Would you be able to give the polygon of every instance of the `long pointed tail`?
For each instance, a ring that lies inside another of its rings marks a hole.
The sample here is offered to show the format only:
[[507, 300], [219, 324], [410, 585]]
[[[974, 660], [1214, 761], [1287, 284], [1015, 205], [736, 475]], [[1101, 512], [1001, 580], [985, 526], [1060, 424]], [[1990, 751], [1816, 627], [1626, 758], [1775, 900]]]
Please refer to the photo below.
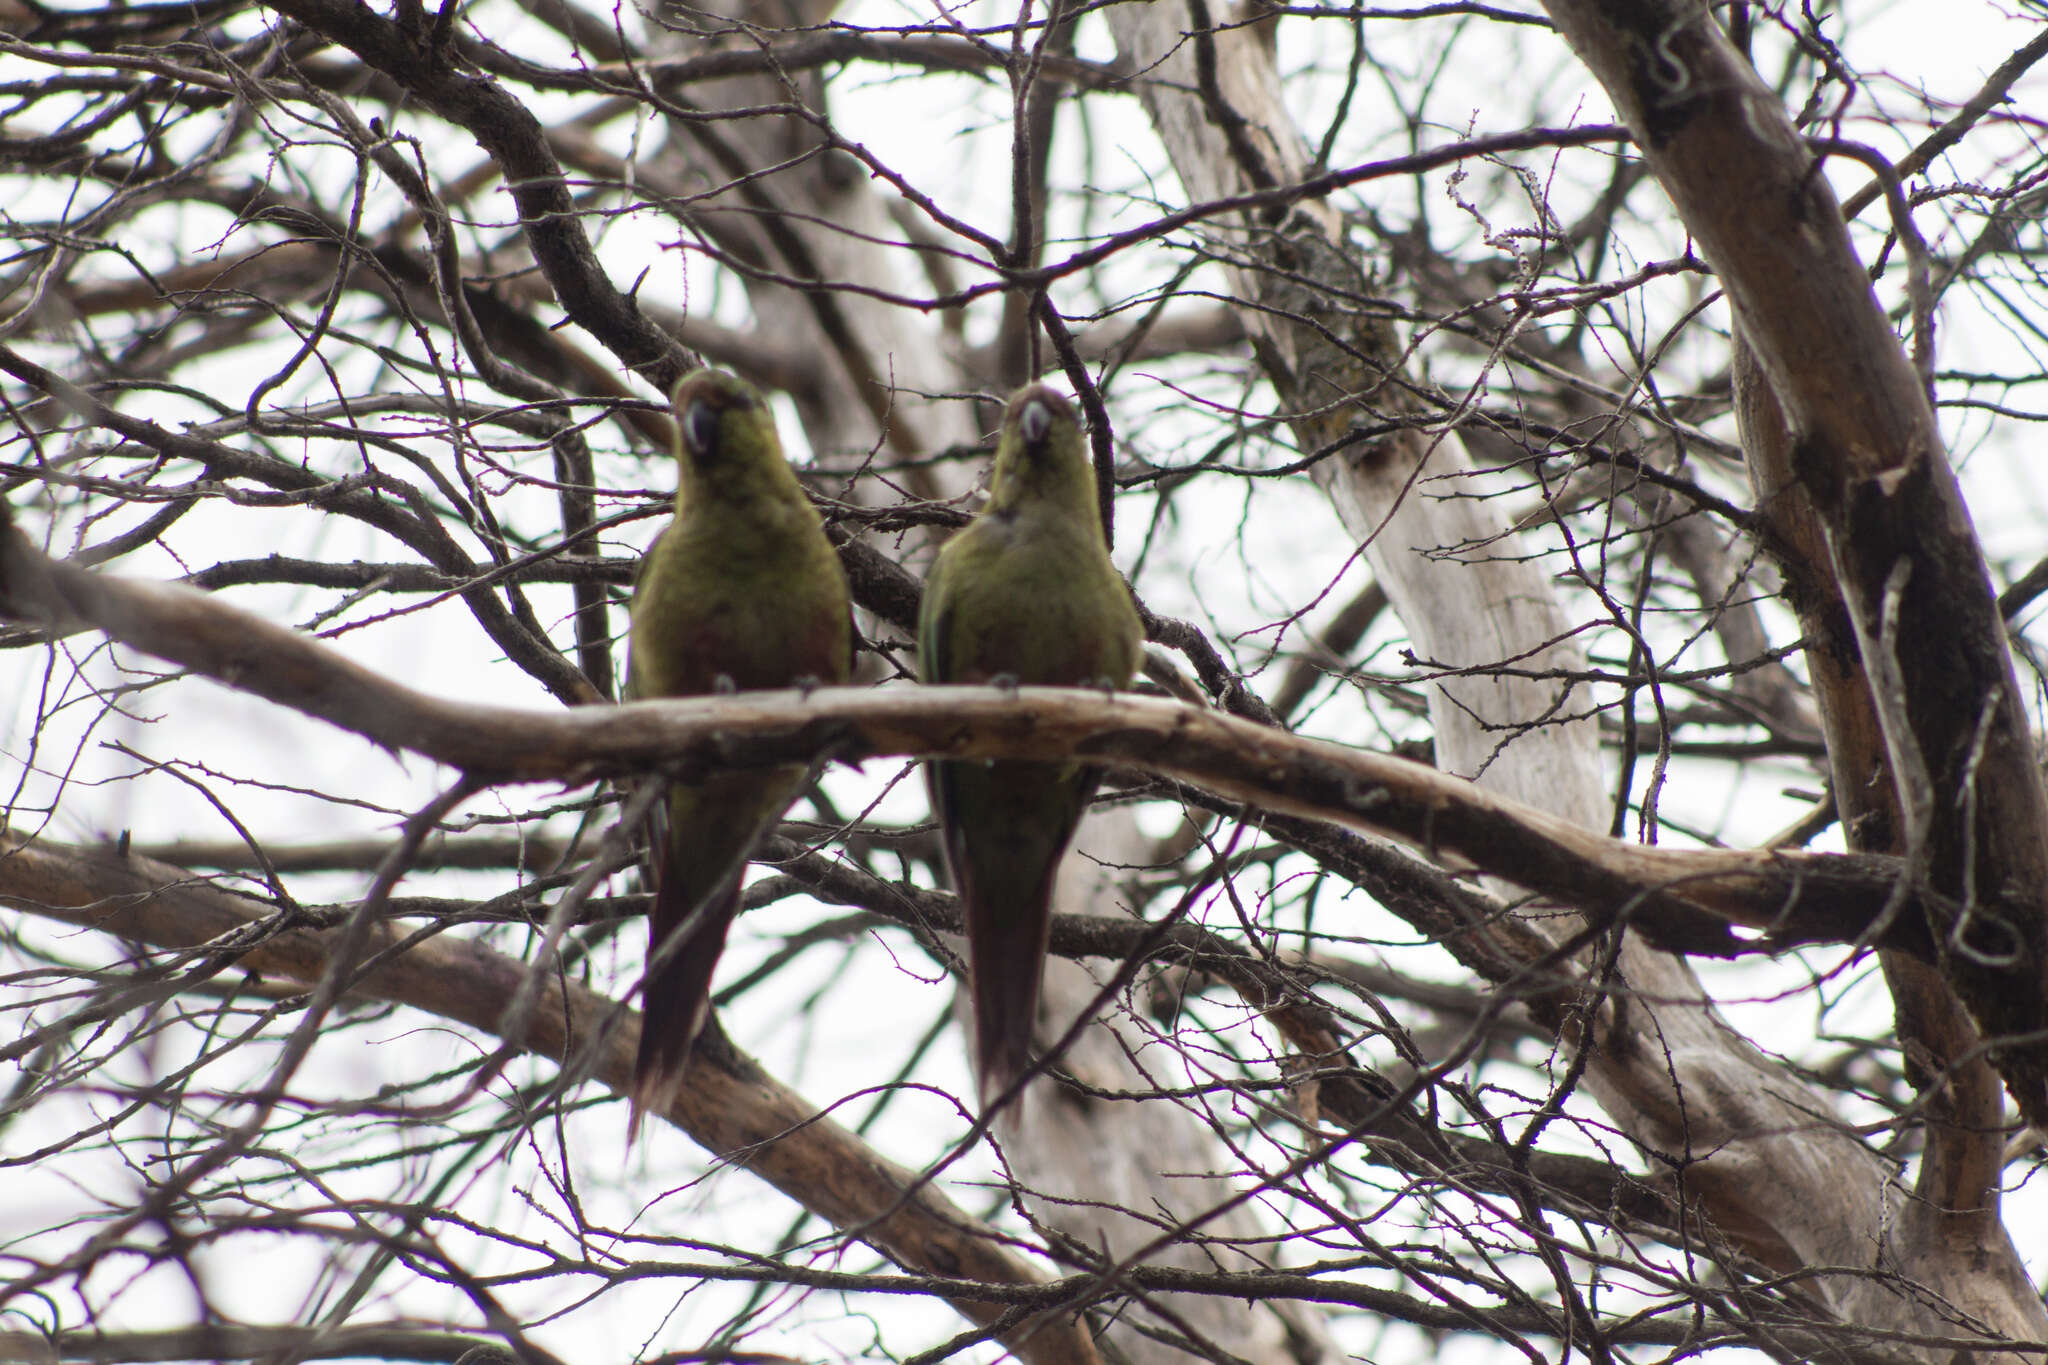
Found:
[[636, 1139], [644, 1113], [664, 1111], [676, 1096], [693, 1044], [709, 1013], [711, 980], [739, 904], [739, 877], [734, 877], [701, 906], [694, 923], [686, 923], [694, 906], [674, 903], [684, 900], [683, 879], [664, 868], [650, 922], [650, 949], [642, 1003], [643, 1017], [629, 1106], [628, 1145]]
[[934, 809], [940, 813], [948, 861], [965, 913], [975, 1029], [979, 1107], [984, 1117], [1029, 1068], [1056, 875], [1096, 777], [1091, 771], [1041, 764], [1000, 762], [991, 764], [941, 763], [929, 767]]
[[982, 893], [968, 903], [967, 921], [980, 1109], [985, 1117], [1032, 1065], [1032, 1042], [1050, 922], [1050, 871], [1019, 890], [1024, 894]]

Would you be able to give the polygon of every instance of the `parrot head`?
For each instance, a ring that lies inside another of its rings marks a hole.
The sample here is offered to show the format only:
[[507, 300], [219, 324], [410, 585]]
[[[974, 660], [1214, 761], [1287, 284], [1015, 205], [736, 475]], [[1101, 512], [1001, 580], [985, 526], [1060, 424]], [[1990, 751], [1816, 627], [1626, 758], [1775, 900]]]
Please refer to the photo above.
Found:
[[700, 369], [685, 375], [674, 388], [671, 400], [677, 428], [676, 452], [683, 489], [724, 495], [777, 494], [797, 486], [783, 454], [772, 415], [760, 393], [745, 381], [722, 371]]
[[1099, 528], [1100, 520], [1095, 497], [1095, 476], [1075, 410], [1066, 398], [1045, 385], [1031, 385], [1017, 391], [1007, 403], [991, 479], [989, 508], [999, 514], [1013, 514], [1026, 505], [1041, 505]]

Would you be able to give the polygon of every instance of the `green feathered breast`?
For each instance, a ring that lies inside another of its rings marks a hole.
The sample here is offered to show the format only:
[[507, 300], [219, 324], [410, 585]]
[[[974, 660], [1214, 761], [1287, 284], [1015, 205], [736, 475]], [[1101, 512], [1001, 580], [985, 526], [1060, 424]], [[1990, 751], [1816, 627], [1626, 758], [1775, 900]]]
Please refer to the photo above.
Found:
[[[1068, 402], [1049, 389], [1034, 385], [1013, 395], [1006, 411], [986, 510], [943, 548], [930, 575], [920, 619], [921, 674], [928, 682], [1126, 686], [1140, 663], [1144, 633], [1129, 591], [1109, 558], [1079, 424]], [[1027, 1070], [1057, 870], [1098, 779], [1095, 770], [1077, 763], [941, 762], [927, 767], [933, 803], [967, 925], [980, 1093], [985, 1113]]]
[[[761, 395], [731, 375], [699, 370], [681, 380], [672, 399], [680, 434], [675, 517], [644, 558], [634, 589], [626, 696], [635, 699], [842, 682], [851, 674], [853, 640], [847, 584], [820, 518], [787, 463]], [[712, 774], [701, 782], [671, 787], [653, 913], [630, 1125], [636, 1133], [642, 1113], [669, 1104], [707, 1013], [712, 976], [734, 914], [747, 858], [763, 833], [800, 793], [808, 771], [800, 765]]]

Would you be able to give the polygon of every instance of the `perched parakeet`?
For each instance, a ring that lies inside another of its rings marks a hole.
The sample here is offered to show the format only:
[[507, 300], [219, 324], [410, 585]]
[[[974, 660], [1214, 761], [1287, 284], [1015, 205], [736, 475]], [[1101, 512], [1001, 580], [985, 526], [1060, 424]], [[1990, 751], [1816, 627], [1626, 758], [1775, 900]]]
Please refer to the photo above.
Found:
[[[1054, 391], [1034, 384], [1015, 393], [1006, 407], [985, 511], [943, 547], [930, 574], [920, 616], [920, 672], [927, 682], [1125, 686], [1140, 663], [1144, 632], [1129, 590], [1111, 561], [1098, 508], [1095, 478], [1073, 408]], [[984, 1111], [1027, 1070], [1058, 866], [1096, 784], [1098, 772], [1080, 763], [946, 761], [928, 766], [932, 796], [955, 886], [964, 904], [981, 1102]]]
[[[639, 568], [632, 603], [627, 698], [640, 699], [846, 681], [852, 665], [853, 640], [847, 581], [820, 519], [782, 453], [771, 415], [759, 393], [732, 375], [699, 369], [680, 380], [671, 399], [679, 433], [677, 502], [673, 521], [648, 552]], [[671, 785], [667, 803], [667, 832], [659, 859], [629, 1133], [636, 1133], [643, 1113], [667, 1107], [708, 1011], [711, 978], [737, 907], [744, 867], [756, 842], [798, 795], [808, 775], [804, 765], [718, 772], [696, 783]]]

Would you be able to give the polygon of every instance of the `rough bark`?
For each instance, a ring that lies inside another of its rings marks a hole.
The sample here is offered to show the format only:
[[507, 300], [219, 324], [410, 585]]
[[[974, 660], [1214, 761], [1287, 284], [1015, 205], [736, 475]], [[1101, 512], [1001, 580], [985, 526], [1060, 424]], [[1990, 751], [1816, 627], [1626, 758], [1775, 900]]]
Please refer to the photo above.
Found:
[[[1847, 1133], [1817, 1118], [1828, 1106], [1722, 1023], [1684, 962], [1626, 940], [1609, 991], [1629, 1008], [1606, 1012], [1592, 1037], [1586, 1085], [1614, 1122], [1655, 1163], [1682, 1155], [1683, 1178], [1732, 1242], [1787, 1272], [1819, 1266], [1871, 1267], [1899, 1203], [1884, 1163]], [[1428, 427], [1353, 446], [1318, 469], [1424, 659], [1453, 668], [1504, 659], [1535, 666], [1572, 663], [1567, 620], [1539, 566], [1496, 555], [1460, 564], [1416, 552], [1442, 546], [1489, 545], [1506, 530], [1478, 499], [1434, 500], [1416, 495], [1416, 480], [1467, 470], [1455, 432]], [[1236, 279], [1259, 356], [1305, 451], [1325, 449], [1360, 428], [1415, 410], [1402, 400], [1401, 348], [1387, 319], [1332, 303], [1371, 294], [1333, 213], [1307, 202], [1289, 215], [1219, 234], [1219, 247], [1243, 260]], [[1191, 199], [1210, 199], [1300, 177], [1307, 153], [1283, 106], [1271, 51], [1251, 28], [1212, 29], [1208, 7], [1198, 1], [1117, 7], [1110, 16], [1123, 58], [1168, 78], [1142, 93]], [[1607, 824], [1591, 725], [1557, 723], [1569, 703], [1553, 684], [1494, 677], [1460, 677], [1436, 690], [1431, 709], [1439, 765], [1589, 825]], [[1855, 1273], [1818, 1276], [1815, 1288], [1844, 1319], [1922, 1329], [1938, 1317], [1879, 1279]], [[2039, 1305], [2000, 1294], [2002, 1325], [2024, 1340], [2039, 1333]], [[1974, 697], [2011, 701], [2016, 694], [1987, 686]], [[1979, 710], [1973, 698], [1961, 713], [1973, 723]], [[1929, 1277], [1948, 1287], [1954, 1278], [1936, 1269]]]
[[[1783, 106], [1705, 12], [1680, 4], [1552, 3], [1551, 14], [1632, 126], [1650, 166], [1719, 275], [1791, 434], [1790, 474], [1810, 500], [1872, 691], [1910, 854], [1960, 907], [1955, 919], [1929, 926], [1944, 948], [1943, 971], [1984, 1031], [1996, 1064], [2030, 1122], [2048, 1120], [2048, 1054], [2018, 1040], [2040, 1037], [2048, 1019], [2048, 806], [1988, 569], [1936, 428], [1926, 386], [1880, 308], [1815, 152], [1866, 156], [1851, 143], [1807, 143]], [[1907, 260], [1914, 346], [1932, 345], [1924, 253], [1890, 167], [1873, 167], [1893, 182], [1894, 221]]]
[[1740, 327], [1734, 366], [1746, 458], [1803, 626], [1840, 809], [1851, 847], [1896, 853], [1947, 901], [1928, 925], [1934, 963], [1884, 956], [1911, 1075], [1922, 1088], [1932, 1131], [1915, 1190], [1880, 1246], [1880, 1263], [1934, 1288], [1946, 1305], [2017, 1339], [2040, 1338], [2048, 1320], [1998, 1216], [2003, 1118], [1993, 1067], [2034, 1124], [2048, 1107], [2048, 1066], [2037, 1043], [2004, 1046], [2003, 1038], [2038, 1039], [2048, 1018], [2048, 862], [2048, 803], [1987, 567], [1937, 431], [1924, 372], [1932, 341], [1924, 256], [1893, 168], [1872, 160], [1906, 256], [1914, 364], [1887, 322], [1815, 154], [1833, 149], [1866, 160], [1864, 149], [1809, 141], [1708, 13], [1681, 5], [1560, 2], [1546, 7], [1638, 136], [1645, 158], [1724, 284]]

